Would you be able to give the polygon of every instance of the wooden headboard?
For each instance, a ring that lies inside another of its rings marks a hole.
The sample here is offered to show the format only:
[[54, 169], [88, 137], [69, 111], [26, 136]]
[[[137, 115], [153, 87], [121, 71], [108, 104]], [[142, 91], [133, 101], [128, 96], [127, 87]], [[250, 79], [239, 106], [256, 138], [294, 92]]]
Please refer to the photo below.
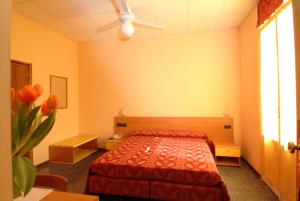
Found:
[[126, 137], [134, 130], [144, 129], [148, 130], [152, 129], [171, 130], [169, 129], [180, 130], [194, 130], [201, 131], [207, 134], [209, 138], [216, 142], [233, 142], [233, 117], [114, 117], [114, 133], [122, 135]]

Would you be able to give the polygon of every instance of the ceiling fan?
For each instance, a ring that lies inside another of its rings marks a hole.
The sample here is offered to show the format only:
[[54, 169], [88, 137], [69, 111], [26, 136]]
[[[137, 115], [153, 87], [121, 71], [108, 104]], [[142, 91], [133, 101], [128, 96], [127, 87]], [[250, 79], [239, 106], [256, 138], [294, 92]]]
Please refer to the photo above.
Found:
[[115, 7], [116, 11], [119, 15], [119, 16], [118, 20], [112, 22], [97, 29], [96, 28], [96, 32], [101, 32], [112, 28], [120, 25], [120, 32], [122, 36], [128, 39], [129, 38], [134, 34], [134, 25], [141, 26], [147, 28], [155, 29], [159, 30], [163, 30], [164, 28], [163, 26], [146, 22], [136, 19], [129, 6], [128, 5], [127, 0], [111, 0], [114, 7]]

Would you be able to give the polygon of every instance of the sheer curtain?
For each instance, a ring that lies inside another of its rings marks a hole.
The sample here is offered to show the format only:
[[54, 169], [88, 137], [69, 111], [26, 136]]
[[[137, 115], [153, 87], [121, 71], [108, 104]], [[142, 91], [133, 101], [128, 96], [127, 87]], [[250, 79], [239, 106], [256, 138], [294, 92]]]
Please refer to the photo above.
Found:
[[262, 132], [264, 136], [264, 165], [263, 178], [273, 189], [278, 196], [284, 200], [295, 200], [296, 190], [296, 172], [295, 155], [288, 154], [287, 145], [290, 141], [296, 143], [297, 131], [296, 90], [296, 76], [295, 53], [293, 9], [291, 1], [284, 3], [270, 18], [260, 29], [261, 73], [261, 102]]

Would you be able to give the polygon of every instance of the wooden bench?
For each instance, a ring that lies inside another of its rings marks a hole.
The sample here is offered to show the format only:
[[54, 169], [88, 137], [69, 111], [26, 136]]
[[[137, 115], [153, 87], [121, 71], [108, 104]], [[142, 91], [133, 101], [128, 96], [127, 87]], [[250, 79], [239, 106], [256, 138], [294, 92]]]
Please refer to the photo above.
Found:
[[49, 161], [54, 163], [73, 164], [74, 164], [86, 157], [97, 151], [97, 136], [91, 135], [80, 135], [49, 145]]

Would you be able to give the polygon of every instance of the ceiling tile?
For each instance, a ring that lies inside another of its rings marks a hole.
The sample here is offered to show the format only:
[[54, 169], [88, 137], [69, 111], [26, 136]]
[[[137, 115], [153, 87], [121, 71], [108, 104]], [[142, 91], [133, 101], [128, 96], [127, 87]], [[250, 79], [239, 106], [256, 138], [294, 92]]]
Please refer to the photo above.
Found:
[[[128, 3], [137, 19], [143, 21], [155, 24], [161, 24], [167, 28], [162, 31], [155, 30], [137, 26], [135, 28], [135, 37], [142, 37], [153, 36], [163, 34], [173, 34], [189, 32], [210, 30], [218, 28], [238, 27], [245, 17], [258, 0], [128, 0]], [[119, 26], [114, 27], [104, 32], [98, 33], [93, 32], [98, 28], [114, 21], [118, 20], [119, 16], [116, 12], [111, 0], [12, 0], [14, 10], [36, 21], [57, 32], [65, 34], [68, 37], [76, 41], [84, 41], [101, 40], [107, 38], [118, 39]]]
[[111, 38], [110, 34], [106, 32], [98, 32], [98, 33], [94, 31], [90, 31], [86, 32], [83, 32], [83, 34], [90, 38], [91, 41], [95, 41], [100, 40], [107, 39]]
[[85, 13], [90, 14], [106, 12], [111, 12], [115, 11], [115, 9], [112, 4], [111, 0], [72, 0], [75, 4], [79, 6]]
[[42, 24], [51, 29], [60, 33], [77, 32], [78, 30], [71, 25], [61, 20], [53, 20], [49, 21], [46, 21], [42, 22]]
[[84, 31], [98, 28], [99, 26], [94, 20], [87, 16], [79, 16], [81, 17], [76, 17], [65, 19], [63, 21], [69, 24], [77, 29], [81, 31]]
[[113, 36], [118, 36], [120, 30], [120, 26], [115, 26], [117, 27], [112, 27], [114, 28], [108, 29], [107, 31], [103, 31], [107, 33], [108, 33]]
[[106, 13], [102, 13], [90, 15], [88, 16], [91, 18], [95, 21], [100, 25], [103, 26], [112, 22], [118, 20], [118, 16], [116, 12], [108, 12]]
[[148, 0], [128, 0], [128, 4], [130, 7], [130, 8], [145, 7], [150, 7], [151, 5]]
[[42, 21], [55, 19], [56, 17], [46, 10], [40, 7], [34, 3], [32, 2], [24, 2], [26, 3], [15, 4], [13, 7], [14, 10], [21, 14], [39, 22]]
[[71, 17], [80, 16], [84, 15], [84, 12], [75, 4], [72, 1], [68, 0], [34, 0], [36, 3], [45, 9], [49, 10], [51, 12], [57, 16], [61, 18]]
[[[204, 0], [206, 1], [200, 0], [202, 1], [196, 0], [190, 0], [189, 3], [189, 19], [197, 19], [201, 18], [214, 17], [219, 16], [222, 10], [224, 3], [225, 0]], [[242, 1], [244, 0], [240, 0], [238, 1]]]
[[73, 40], [74, 41], [78, 42], [89, 41], [92, 39], [90, 38], [84, 34], [80, 32], [76, 32], [74, 33], [65, 33], [64, 35], [69, 38]]
[[167, 4], [170, 3], [168, 4], [172, 3], [183, 2], [187, 2], [187, 0], [149, 0], [152, 5], [163, 4]]
[[140, 7], [138, 8], [133, 8], [132, 11], [136, 19], [142, 20], [146, 20], [152, 23], [156, 22], [156, 20], [153, 12], [151, 7]]
[[30, 1], [31, 0], [12, 0], [12, 3], [15, 4], [22, 3]]
[[225, 15], [221, 16], [217, 25], [217, 28], [228, 28], [239, 27], [243, 20], [246, 16], [248, 14], [240, 14], [236, 15], [227, 15], [229, 16]]
[[161, 35], [161, 31], [160, 30], [156, 30], [148, 28], [143, 27], [135, 26], [135, 31], [134, 36], [138, 37], [151, 36], [156, 36]]
[[172, 34], [185, 33], [187, 30], [187, 25], [186, 21], [182, 20], [177, 20], [173, 21], [163, 21], [158, 23], [165, 27], [165, 28], [166, 29], [162, 30], [162, 34]]
[[202, 31], [212, 30], [216, 28], [218, 17], [211, 17], [209, 18], [203, 18], [191, 20], [189, 20], [188, 26], [188, 30], [189, 32]]
[[164, 4], [156, 5], [152, 6], [154, 13], [158, 21], [162, 21], [181, 20], [186, 20], [187, 16], [187, 3], [185, 2], [175, 2], [177, 3], [169, 4]]
[[243, 13], [249, 13], [249, 12], [254, 5], [256, 4], [257, 0], [229, 0], [231, 1], [227, 1], [225, 5], [222, 13], [226, 15], [240, 14]]

